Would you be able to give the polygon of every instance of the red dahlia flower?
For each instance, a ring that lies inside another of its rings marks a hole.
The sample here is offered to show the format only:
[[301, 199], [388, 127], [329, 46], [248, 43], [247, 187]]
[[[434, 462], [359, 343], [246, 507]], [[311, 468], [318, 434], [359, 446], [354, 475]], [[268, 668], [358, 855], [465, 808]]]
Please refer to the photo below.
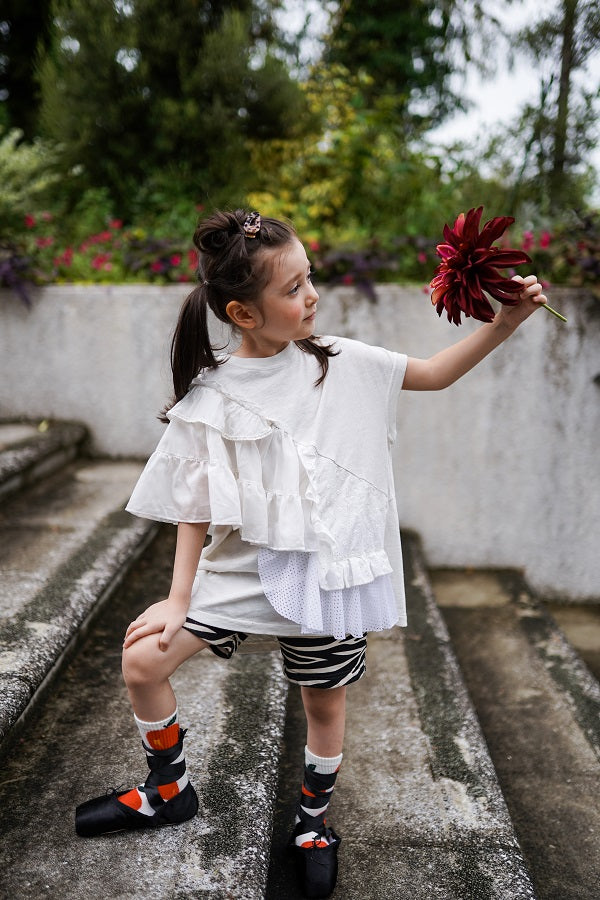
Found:
[[484, 290], [505, 305], [517, 305], [518, 295], [523, 289], [522, 284], [502, 276], [496, 269], [511, 267], [530, 262], [530, 257], [520, 250], [502, 249], [491, 246], [515, 220], [508, 216], [491, 218], [480, 232], [479, 227], [483, 206], [458, 216], [452, 229], [445, 224], [443, 234], [446, 242], [437, 246], [436, 251], [442, 260], [436, 269], [430, 285], [432, 291], [431, 300], [440, 317], [445, 308], [448, 320], [457, 325], [461, 324], [461, 313], [487, 323], [494, 318], [494, 310], [485, 296]]

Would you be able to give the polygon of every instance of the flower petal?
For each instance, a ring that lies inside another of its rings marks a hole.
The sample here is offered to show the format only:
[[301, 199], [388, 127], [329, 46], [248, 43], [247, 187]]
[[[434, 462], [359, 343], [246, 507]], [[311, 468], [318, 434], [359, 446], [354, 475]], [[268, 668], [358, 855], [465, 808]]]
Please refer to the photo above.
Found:
[[482, 247], [490, 247], [492, 243], [498, 239], [511, 224], [515, 221], [513, 217], [507, 216], [491, 218], [485, 225], [478, 240], [478, 245]]

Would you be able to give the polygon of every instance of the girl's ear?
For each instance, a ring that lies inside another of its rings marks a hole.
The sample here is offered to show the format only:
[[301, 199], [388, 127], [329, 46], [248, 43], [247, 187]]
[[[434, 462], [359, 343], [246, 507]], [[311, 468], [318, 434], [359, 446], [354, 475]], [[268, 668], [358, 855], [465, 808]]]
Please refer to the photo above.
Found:
[[256, 313], [256, 308], [251, 305], [245, 305], [236, 300], [230, 300], [226, 306], [226, 313], [234, 325], [239, 328], [246, 329], [253, 329], [257, 327], [258, 323]]

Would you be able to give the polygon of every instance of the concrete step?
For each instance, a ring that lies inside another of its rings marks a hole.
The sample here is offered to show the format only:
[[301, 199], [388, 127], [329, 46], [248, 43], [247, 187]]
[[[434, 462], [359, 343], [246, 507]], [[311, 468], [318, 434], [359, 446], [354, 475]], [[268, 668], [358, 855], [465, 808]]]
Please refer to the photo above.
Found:
[[123, 508], [142, 466], [132, 463], [80, 461], [68, 465], [3, 502], [0, 514], [0, 740], [4, 739], [20, 720], [34, 698], [42, 693], [99, 605], [110, 593], [155, 531], [156, 524], [135, 518], [124, 512]]
[[0, 498], [4, 500], [24, 487], [37, 481], [60, 468], [77, 456], [87, 433], [83, 425], [76, 423], [60, 422], [24, 423], [0, 422]]
[[549, 613], [569, 642], [586, 665], [596, 680], [600, 681], [600, 600], [594, 605], [590, 603], [561, 603], [554, 600], [550, 602], [544, 602], [544, 607]]
[[432, 573], [432, 583], [481, 724], [515, 828], [539, 897], [575, 900], [594, 900], [599, 895], [600, 873], [600, 743], [600, 685], [571, 646], [553, 618], [535, 598], [518, 572], [437, 571]]
[[43, 705], [37, 707], [7, 758], [2, 759], [0, 857], [2, 861], [3, 896], [80, 900], [96, 897], [128, 900], [206, 898], [213, 900], [257, 900], [264, 897], [287, 687], [280, 668], [279, 653], [268, 640], [247, 641], [242, 652], [226, 663], [205, 650], [180, 668], [173, 679], [183, 726], [190, 728], [185, 743], [189, 775], [200, 796], [199, 816], [180, 826], [145, 832], [124, 832], [93, 839], [78, 838], [74, 831], [75, 804], [117, 786], [133, 786], [144, 779], [148, 771], [120, 672], [120, 649], [126, 626], [145, 606], [164, 597], [170, 584], [174, 547], [174, 529], [163, 525], [158, 536], [134, 566], [98, 618]]
[[[535, 895], [478, 722], [450, 645], [449, 637], [431, 590], [419, 542], [414, 536], [404, 535], [404, 546], [410, 627], [370, 636], [367, 677], [348, 689], [348, 710], [344, 760], [331, 806], [330, 823], [343, 837], [340, 853], [340, 874], [335, 897], [345, 900], [489, 900], [531, 900]], [[301, 777], [305, 728], [298, 694], [291, 689], [274, 833], [274, 842], [267, 900], [295, 900], [300, 897], [284, 861], [284, 844], [292, 824], [296, 795]]]

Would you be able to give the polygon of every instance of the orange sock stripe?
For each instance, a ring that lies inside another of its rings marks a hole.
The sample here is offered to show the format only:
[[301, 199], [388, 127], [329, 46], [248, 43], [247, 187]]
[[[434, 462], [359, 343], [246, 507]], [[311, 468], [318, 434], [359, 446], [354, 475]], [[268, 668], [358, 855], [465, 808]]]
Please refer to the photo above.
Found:
[[170, 748], [177, 744], [179, 737], [179, 724], [176, 722], [171, 725], [154, 731], [150, 731], [146, 733], [146, 739], [150, 748], [157, 750], [165, 750]]
[[308, 790], [303, 784], [302, 787], [302, 793], [307, 796], [314, 798], [316, 795]]
[[176, 781], [171, 783], [162, 785], [158, 785], [157, 788], [163, 800], [167, 801], [171, 799], [176, 796], [179, 792], [179, 788]]
[[311, 848], [315, 846], [319, 848], [324, 848], [328, 846], [328, 842], [323, 840], [319, 839], [315, 841], [306, 841], [301, 844], [301, 848]]
[[142, 805], [142, 799], [140, 794], [137, 789], [132, 789], [132, 790], [118, 798], [120, 802], [129, 807], [135, 810], [139, 810]]

